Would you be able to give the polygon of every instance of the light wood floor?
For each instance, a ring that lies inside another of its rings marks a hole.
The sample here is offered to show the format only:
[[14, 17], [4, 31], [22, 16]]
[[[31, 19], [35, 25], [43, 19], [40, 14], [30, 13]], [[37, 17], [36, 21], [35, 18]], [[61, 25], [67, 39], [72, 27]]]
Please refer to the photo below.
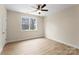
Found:
[[8, 43], [4, 48], [3, 53], [2, 51], [2, 55], [75, 55], [79, 54], [79, 49], [74, 48], [60, 43], [56, 42], [55, 41], [44, 38], [37, 38], [39, 39], [35, 39], [24, 41], [12, 43]]

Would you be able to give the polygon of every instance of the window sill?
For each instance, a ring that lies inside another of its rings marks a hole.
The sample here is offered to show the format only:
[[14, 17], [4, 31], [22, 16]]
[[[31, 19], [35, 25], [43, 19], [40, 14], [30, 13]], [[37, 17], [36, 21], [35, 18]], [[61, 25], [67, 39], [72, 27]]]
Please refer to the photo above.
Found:
[[21, 31], [26, 32], [36, 31], [38, 30], [23, 30]]

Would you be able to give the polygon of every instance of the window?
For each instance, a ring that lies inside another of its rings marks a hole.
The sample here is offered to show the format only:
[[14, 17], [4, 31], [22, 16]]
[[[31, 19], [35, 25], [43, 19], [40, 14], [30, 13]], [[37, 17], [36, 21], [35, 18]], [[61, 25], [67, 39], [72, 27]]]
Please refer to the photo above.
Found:
[[22, 30], [29, 31], [33, 30], [31, 31], [36, 30], [37, 30], [37, 20], [34, 18], [29, 17], [25, 16], [22, 16], [22, 25], [21, 23], [22, 28], [21, 26]]

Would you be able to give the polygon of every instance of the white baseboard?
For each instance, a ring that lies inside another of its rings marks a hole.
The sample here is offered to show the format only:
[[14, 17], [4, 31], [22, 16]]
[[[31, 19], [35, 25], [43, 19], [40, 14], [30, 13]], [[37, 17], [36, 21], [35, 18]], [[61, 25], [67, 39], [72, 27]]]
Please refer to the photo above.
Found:
[[46, 37], [48, 39], [53, 40], [60, 43], [73, 47], [79, 49], [79, 46], [66, 42], [60, 40], [48, 38]]
[[44, 38], [44, 36], [39, 36], [41, 37], [30, 38], [26, 39], [25, 37], [25, 39], [21, 39], [9, 41], [6, 41], [6, 45], [8, 43], [15, 42], [22, 41], [34, 39], [40, 38]]

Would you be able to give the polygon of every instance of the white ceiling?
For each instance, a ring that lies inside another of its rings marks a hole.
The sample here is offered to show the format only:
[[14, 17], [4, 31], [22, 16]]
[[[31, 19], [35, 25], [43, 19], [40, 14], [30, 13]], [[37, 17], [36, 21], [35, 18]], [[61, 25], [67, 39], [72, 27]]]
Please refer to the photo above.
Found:
[[31, 14], [41, 16], [45, 16], [49, 14], [54, 13], [61, 10], [65, 8], [67, 8], [74, 5], [70, 4], [46, 4], [48, 5], [44, 8], [48, 9], [48, 12], [41, 12], [41, 14], [40, 15], [36, 12], [33, 12], [35, 9], [31, 7], [36, 7], [36, 5], [34, 4], [6, 4], [5, 7], [9, 10], [20, 12], [25, 13]]

